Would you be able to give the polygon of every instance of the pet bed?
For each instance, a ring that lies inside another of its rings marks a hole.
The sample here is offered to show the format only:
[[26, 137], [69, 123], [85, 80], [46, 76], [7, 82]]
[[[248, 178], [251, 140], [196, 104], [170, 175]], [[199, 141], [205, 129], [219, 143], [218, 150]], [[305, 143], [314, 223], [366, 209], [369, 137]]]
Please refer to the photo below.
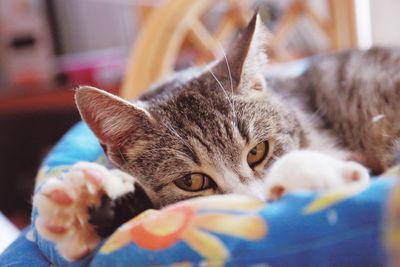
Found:
[[[395, 178], [383, 177], [375, 177], [368, 188], [363, 190], [352, 188], [344, 189], [327, 194], [305, 193], [291, 194], [274, 203], [264, 203], [252, 198], [235, 195], [213, 196], [184, 201], [165, 208], [160, 211], [148, 210], [123, 225], [99, 245], [95, 252], [77, 261], [69, 261], [60, 256], [53, 243], [40, 236], [33, 223], [0, 257], [0, 266], [95, 266], [319, 266], [384, 266], [390, 259], [390, 254], [398, 248], [399, 230], [395, 220], [400, 208], [400, 187], [396, 185]], [[95, 137], [83, 123], [78, 123], [60, 141], [44, 161], [37, 178], [39, 183], [49, 176], [57, 176], [69, 170], [70, 166], [79, 161], [103, 162], [104, 157], [102, 150]], [[38, 212], [33, 210], [33, 222]]]

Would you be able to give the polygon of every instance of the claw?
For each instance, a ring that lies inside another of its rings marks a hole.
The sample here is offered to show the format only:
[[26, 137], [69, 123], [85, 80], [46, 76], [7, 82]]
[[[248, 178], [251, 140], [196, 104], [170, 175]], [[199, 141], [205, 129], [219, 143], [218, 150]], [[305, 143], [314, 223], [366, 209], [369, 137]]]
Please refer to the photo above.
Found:
[[101, 176], [97, 171], [92, 170], [88, 169], [90, 170], [83, 170], [84, 174], [88, 181], [95, 185], [95, 186], [100, 187], [101, 187], [102, 183], [103, 180]]

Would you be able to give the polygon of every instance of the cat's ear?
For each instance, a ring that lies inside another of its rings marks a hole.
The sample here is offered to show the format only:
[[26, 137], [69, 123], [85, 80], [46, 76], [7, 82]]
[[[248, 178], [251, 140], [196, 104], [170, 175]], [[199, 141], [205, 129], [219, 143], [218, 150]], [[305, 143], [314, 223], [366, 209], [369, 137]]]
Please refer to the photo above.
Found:
[[[231, 79], [234, 87], [233, 89], [237, 92], [241, 90], [245, 84], [256, 82], [261, 78], [261, 72], [267, 63], [266, 45], [269, 38], [270, 34], [266, 27], [261, 20], [260, 15], [256, 12], [247, 26], [242, 32], [238, 40], [235, 41], [226, 54], [226, 59], [222, 58], [213, 69], [215, 74], [226, 79]], [[244, 86], [247, 88], [250, 86]]]
[[146, 110], [131, 103], [123, 99], [111, 94], [93, 87], [85, 86], [77, 89], [75, 96], [75, 99], [77, 106], [82, 118], [97, 137], [102, 145], [113, 147], [119, 147], [135, 138], [138, 138], [145, 133], [146, 129], [149, 129], [151, 122], [151, 116]]

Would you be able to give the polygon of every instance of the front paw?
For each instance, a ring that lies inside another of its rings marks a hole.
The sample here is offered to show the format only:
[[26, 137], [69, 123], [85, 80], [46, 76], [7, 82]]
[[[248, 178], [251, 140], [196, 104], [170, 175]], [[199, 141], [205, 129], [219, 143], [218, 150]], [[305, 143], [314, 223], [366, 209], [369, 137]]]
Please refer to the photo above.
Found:
[[353, 184], [362, 187], [368, 185], [370, 176], [368, 170], [363, 166], [355, 162], [340, 160], [318, 152], [305, 150], [292, 152], [287, 154], [274, 163], [270, 169], [266, 178], [266, 195], [268, 200], [276, 200], [286, 193], [301, 190], [323, 192], [329, 191], [346, 185]]
[[61, 178], [52, 178], [46, 181], [35, 195], [33, 199], [33, 206], [37, 208], [38, 214], [34, 224], [39, 234], [44, 238], [54, 242], [59, 253], [65, 258], [69, 260], [77, 260], [87, 255], [95, 249], [101, 239], [97, 233], [96, 229], [90, 222], [90, 210], [101, 205], [105, 198], [111, 199], [115, 199], [127, 193], [134, 191], [134, 182], [133, 177], [116, 170], [109, 170], [99, 164], [93, 163], [78, 163], [71, 168], [71, 170], [63, 174]]

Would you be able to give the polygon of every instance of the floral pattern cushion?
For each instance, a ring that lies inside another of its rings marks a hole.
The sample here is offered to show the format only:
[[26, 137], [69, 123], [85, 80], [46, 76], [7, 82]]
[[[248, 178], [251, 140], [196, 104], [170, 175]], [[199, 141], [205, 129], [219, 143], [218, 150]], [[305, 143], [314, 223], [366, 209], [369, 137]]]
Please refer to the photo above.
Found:
[[[389, 262], [400, 263], [396, 256], [400, 250], [399, 234], [400, 210], [400, 189], [395, 178], [381, 178], [373, 180], [370, 186], [363, 190], [351, 187], [327, 194], [301, 193], [288, 195], [278, 202], [265, 203], [250, 197], [235, 195], [219, 195], [188, 200], [167, 207], [161, 210], [148, 210], [123, 225], [99, 246], [98, 250], [83, 259], [73, 262], [68, 261], [59, 255], [53, 243], [41, 237], [34, 227], [15, 242], [0, 258], [0, 266], [48, 266], [52, 264], [60, 266], [263, 266], [383, 266]], [[83, 123], [79, 123], [65, 135], [45, 160], [37, 178], [39, 184], [48, 176], [57, 176], [67, 171], [71, 165], [79, 161], [104, 161], [104, 155], [95, 137]], [[37, 210], [33, 210], [33, 219], [37, 214]]]
[[133, 263], [137, 266], [384, 266], [386, 257], [382, 235], [385, 200], [393, 185], [393, 179], [375, 180], [368, 189], [361, 191], [355, 187], [319, 196], [315, 194], [293, 194], [275, 203], [267, 204], [249, 197], [235, 195], [213, 196], [185, 201], [168, 207], [160, 211], [148, 211], [121, 226], [102, 246], [92, 261], [92, 266], [108, 266], [117, 262], [123, 267]]

